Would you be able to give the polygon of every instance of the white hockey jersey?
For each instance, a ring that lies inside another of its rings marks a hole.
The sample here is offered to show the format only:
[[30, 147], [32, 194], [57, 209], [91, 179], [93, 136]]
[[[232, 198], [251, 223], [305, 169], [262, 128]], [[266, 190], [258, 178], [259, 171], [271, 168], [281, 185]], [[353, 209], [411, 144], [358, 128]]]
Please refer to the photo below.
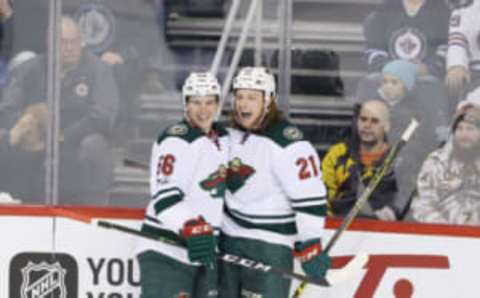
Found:
[[230, 138], [229, 161], [229, 168], [225, 206], [225, 216], [222, 223], [222, 232], [230, 236], [248, 238], [285, 246], [292, 247], [295, 241], [321, 237], [324, 226], [324, 217], [326, 213], [326, 189], [322, 181], [319, 158], [312, 145], [307, 141], [303, 139], [303, 134], [299, 129], [284, 120], [274, 125], [262, 134], [251, 133], [236, 129], [229, 129]]
[[480, 72], [480, 1], [466, 1], [464, 5], [453, 11], [450, 18], [449, 33], [449, 43], [447, 55], [447, 67], [458, 66], [462, 66], [473, 72]]
[[[186, 221], [202, 215], [211, 225], [219, 227], [222, 215], [222, 209], [226, 184], [228, 139], [227, 132], [220, 125], [214, 125], [215, 137], [205, 135], [201, 130], [192, 127], [186, 121], [170, 126], [153, 145], [150, 166], [150, 183], [151, 201], [147, 208], [143, 225], [141, 230], [155, 236], [167, 238], [179, 242], [178, 234]], [[146, 239], [139, 248], [140, 251], [152, 249], [189, 264], [186, 250]]]

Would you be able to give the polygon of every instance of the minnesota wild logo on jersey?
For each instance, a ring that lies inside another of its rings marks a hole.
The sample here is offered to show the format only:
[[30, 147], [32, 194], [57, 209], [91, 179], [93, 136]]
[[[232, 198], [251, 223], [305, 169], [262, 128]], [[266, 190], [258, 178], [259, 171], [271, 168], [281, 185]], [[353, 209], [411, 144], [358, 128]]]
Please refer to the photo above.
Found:
[[209, 192], [212, 198], [224, 198], [225, 191], [226, 187], [227, 169], [224, 165], [220, 165], [218, 169], [214, 173], [210, 174], [207, 178], [200, 182], [200, 185], [202, 189]]
[[231, 161], [229, 163], [227, 184], [227, 189], [232, 193], [234, 193], [240, 189], [245, 184], [246, 180], [250, 178], [255, 172], [255, 169], [252, 167], [243, 163], [240, 158], [236, 157]]

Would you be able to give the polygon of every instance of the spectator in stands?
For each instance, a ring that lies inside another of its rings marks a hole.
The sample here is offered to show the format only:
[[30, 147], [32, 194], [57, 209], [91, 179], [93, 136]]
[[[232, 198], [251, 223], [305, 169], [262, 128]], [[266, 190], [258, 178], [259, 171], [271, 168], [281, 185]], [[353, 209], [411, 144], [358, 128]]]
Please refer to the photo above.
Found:
[[[159, 28], [157, 27], [155, 12], [150, 1], [142, 0], [119, 0], [115, 1], [103, 0], [64, 0], [62, 8], [64, 12], [72, 16], [79, 24], [85, 45], [88, 50], [100, 57], [102, 61], [112, 66], [114, 76], [118, 84], [120, 101], [117, 122], [115, 129], [115, 138], [121, 145], [130, 139], [139, 109], [138, 98], [148, 75], [150, 83], [152, 74], [160, 72], [158, 60], [161, 53], [168, 51], [165, 43], [160, 40]], [[162, 85], [162, 80], [165, 80], [165, 76], [158, 76], [154, 83], [157, 88], [156, 92], [165, 91], [166, 83]], [[165, 88], [161, 91], [159, 85]], [[151, 87], [151, 83], [146, 87]]]
[[445, 146], [432, 152], [424, 162], [418, 178], [418, 194], [412, 202], [412, 214], [414, 219], [420, 222], [480, 225], [480, 107], [470, 104], [459, 109], [452, 125], [452, 136]]
[[43, 0], [36, 1], [24, 0], [0, 0], [2, 2], [8, 3], [10, 5], [11, 13], [4, 19], [6, 23], [6, 30], [8, 34], [6, 38], [11, 50], [8, 57], [10, 59], [24, 51], [31, 51], [37, 54], [46, 52], [47, 48], [47, 36], [49, 21], [49, 1]]
[[432, 0], [388, 0], [364, 20], [364, 32], [366, 40], [366, 58], [369, 72], [379, 72], [388, 61], [395, 59], [403, 59], [411, 61], [417, 65], [417, 71], [420, 76], [432, 75], [443, 79], [447, 44], [449, 10], [444, 1]]
[[[63, 16], [61, 27], [61, 120], [60, 188], [61, 203], [98, 204], [106, 204], [108, 197], [108, 193], [112, 177], [112, 169], [111, 150], [108, 138], [112, 129], [117, 110], [118, 98], [116, 86], [110, 67], [102, 62], [95, 56], [82, 48], [82, 42], [79, 27], [73, 19]], [[46, 85], [46, 55], [39, 55], [19, 66], [15, 73], [15, 78], [11, 80], [6, 90], [4, 100], [0, 106], [0, 117], [6, 117], [6, 128], [11, 128], [17, 122], [25, 107], [35, 103], [45, 102]]]
[[447, 65], [447, 70], [446, 83], [451, 94], [456, 98], [461, 98], [465, 90], [473, 89], [469, 87], [470, 82], [473, 88], [480, 84], [480, 53], [478, 37], [480, 33], [480, 28], [478, 25], [478, 18], [480, 14], [480, 1], [455, 1], [458, 3], [452, 13], [450, 20], [448, 42]]
[[[446, 97], [436, 98], [432, 98], [420, 92], [415, 92], [416, 82], [416, 69], [415, 64], [402, 60], [395, 60], [386, 64], [382, 71], [383, 80], [379, 90], [380, 97], [387, 102], [391, 110], [391, 130], [388, 136], [390, 140], [398, 140], [412, 118], [414, 118], [420, 122], [420, 127], [417, 129], [414, 140], [408, 143], [397, 158], [395, 168], [399, 190], [399, 196], [397, 202], [397, 207], [404, 213], [409, 201], [415, 190], [416, 182], [416, 178], [422, 162], [432, 150], [436, 148], [445, 140], [447, 127], [446, 112]], [[416, 91], [422, 91], [419, 87]]]
[[[347, 214], [356, 202], [358, 196], [368, 184], [375, 172], [382, 164], [389, 151], [390, 146], [387, 140], [387, 135], [390, 130], [390, 115], [389, 108], [385, 102], [378, 100], [369, 100], [359, 105], [355, 113], [354, 126], [354, 132], [350, 141], [337, 143], [329, 149], [322, 163], [323, 178], [328, 190], [328, 204], [330, 215], [343, 216]], [[382, 180], [361, 212], [360, 216], [392, 221], [397, 219], [399, 213], [394, 205], [398, 194], [397, 183], [394, 172], [390, 171]]]
[[[389, 62], [382, 68], [382, 72], [378, 75], [373, 76], [369, 76], [360, 81], [357, 90], [355, 100], [357, 102], [362, 102], [372, 98], [386, 101], [391, 108], [392, 118], [392, 130], [390, 137], [395, 139], [412, 117], [422, 121], [422, 129], [427, 131], [423, 134], [430, 139], [436, 144], [446, 140], [448, 116], [448, 99], [444, 86], [439, 81], [426, 78], [418, 77], [415, 72], [416, 68], [414, 64], [408, 61], [398, 59]], [[432, 148], [427, 151], [430, 152]]]
[[416, 178], [422, 162], [430, 152], [444, 142], [448, 133], [447, 122], [448, 101], [444, 88], [439, 81], [425, 78], [417, 80], [415, 64], [405, 60], [394, 60], [389, 62], [383, 67], [381, 76], [375, 78], [371, 77], [364, 81], [359, 87], [357, 100], [361, 101], [372, 98], [380, 99], [387, 103], [391, 111], [391, 129], [388, 135], [390, 140], [398, 140], [412, 118], [417, 119], [421, 124], [416, 132], [414, 140], [408, 143], [397, 158], [395, 167], [399, 189], [399, 195], [396, 204], [402, 214], [407, 211], [408, 203], [416, 187]]

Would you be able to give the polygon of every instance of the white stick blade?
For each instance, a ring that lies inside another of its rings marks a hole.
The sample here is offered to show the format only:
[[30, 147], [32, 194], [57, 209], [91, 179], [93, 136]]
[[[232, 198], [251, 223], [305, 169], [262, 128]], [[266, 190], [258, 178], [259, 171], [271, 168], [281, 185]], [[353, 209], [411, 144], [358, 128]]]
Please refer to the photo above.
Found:
[[351, 276], [356, 274], [356, 273], [360, 272], [367, 263], [369, 259], [369, 255], [365, 253], [359, 253], [345, 266], [342, 268], [337, 270], [333, 269], [328, 271], [326, 277], [328, 281], [331, 285], [336, 285], [334, 284], [340, 283], [351, 278]]

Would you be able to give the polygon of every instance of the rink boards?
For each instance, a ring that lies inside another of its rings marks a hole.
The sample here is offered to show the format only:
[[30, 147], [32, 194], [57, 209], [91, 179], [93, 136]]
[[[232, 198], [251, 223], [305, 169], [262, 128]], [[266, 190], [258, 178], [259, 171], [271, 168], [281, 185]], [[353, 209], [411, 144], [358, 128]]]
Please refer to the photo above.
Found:
[[[139, 282], [140, 276], [135, 258], [137, 238], [117, 231], [103, 229], [88, 222], [92, 219], [103, 219], [134, 228], [140, 228], [143, 210], [111, 208], [54, 208], [22, 206], [14, 207], [0, 207], [0, 226], [4, 236], [0, 249], [0, 297], [97, 298], [140, 298]], [[473, 298], [478, 291], [477, 271], [480, 266], [480, 228], [400, 223], [389, 223], [357, 220], [332, 250], [334, 268], [340, 268], [355, 254], [366, 251], [371, 257], [365, 268], [344, 281], [329, 288], [308, 287], [302, 297], [340, 298], [345, 297], [367, 298], [410, 297]], [[328, 220], [325, 238], [331, 235], [339, 224], [339, 220]], [[301, 271], [297, 263], [297, 271]]]

